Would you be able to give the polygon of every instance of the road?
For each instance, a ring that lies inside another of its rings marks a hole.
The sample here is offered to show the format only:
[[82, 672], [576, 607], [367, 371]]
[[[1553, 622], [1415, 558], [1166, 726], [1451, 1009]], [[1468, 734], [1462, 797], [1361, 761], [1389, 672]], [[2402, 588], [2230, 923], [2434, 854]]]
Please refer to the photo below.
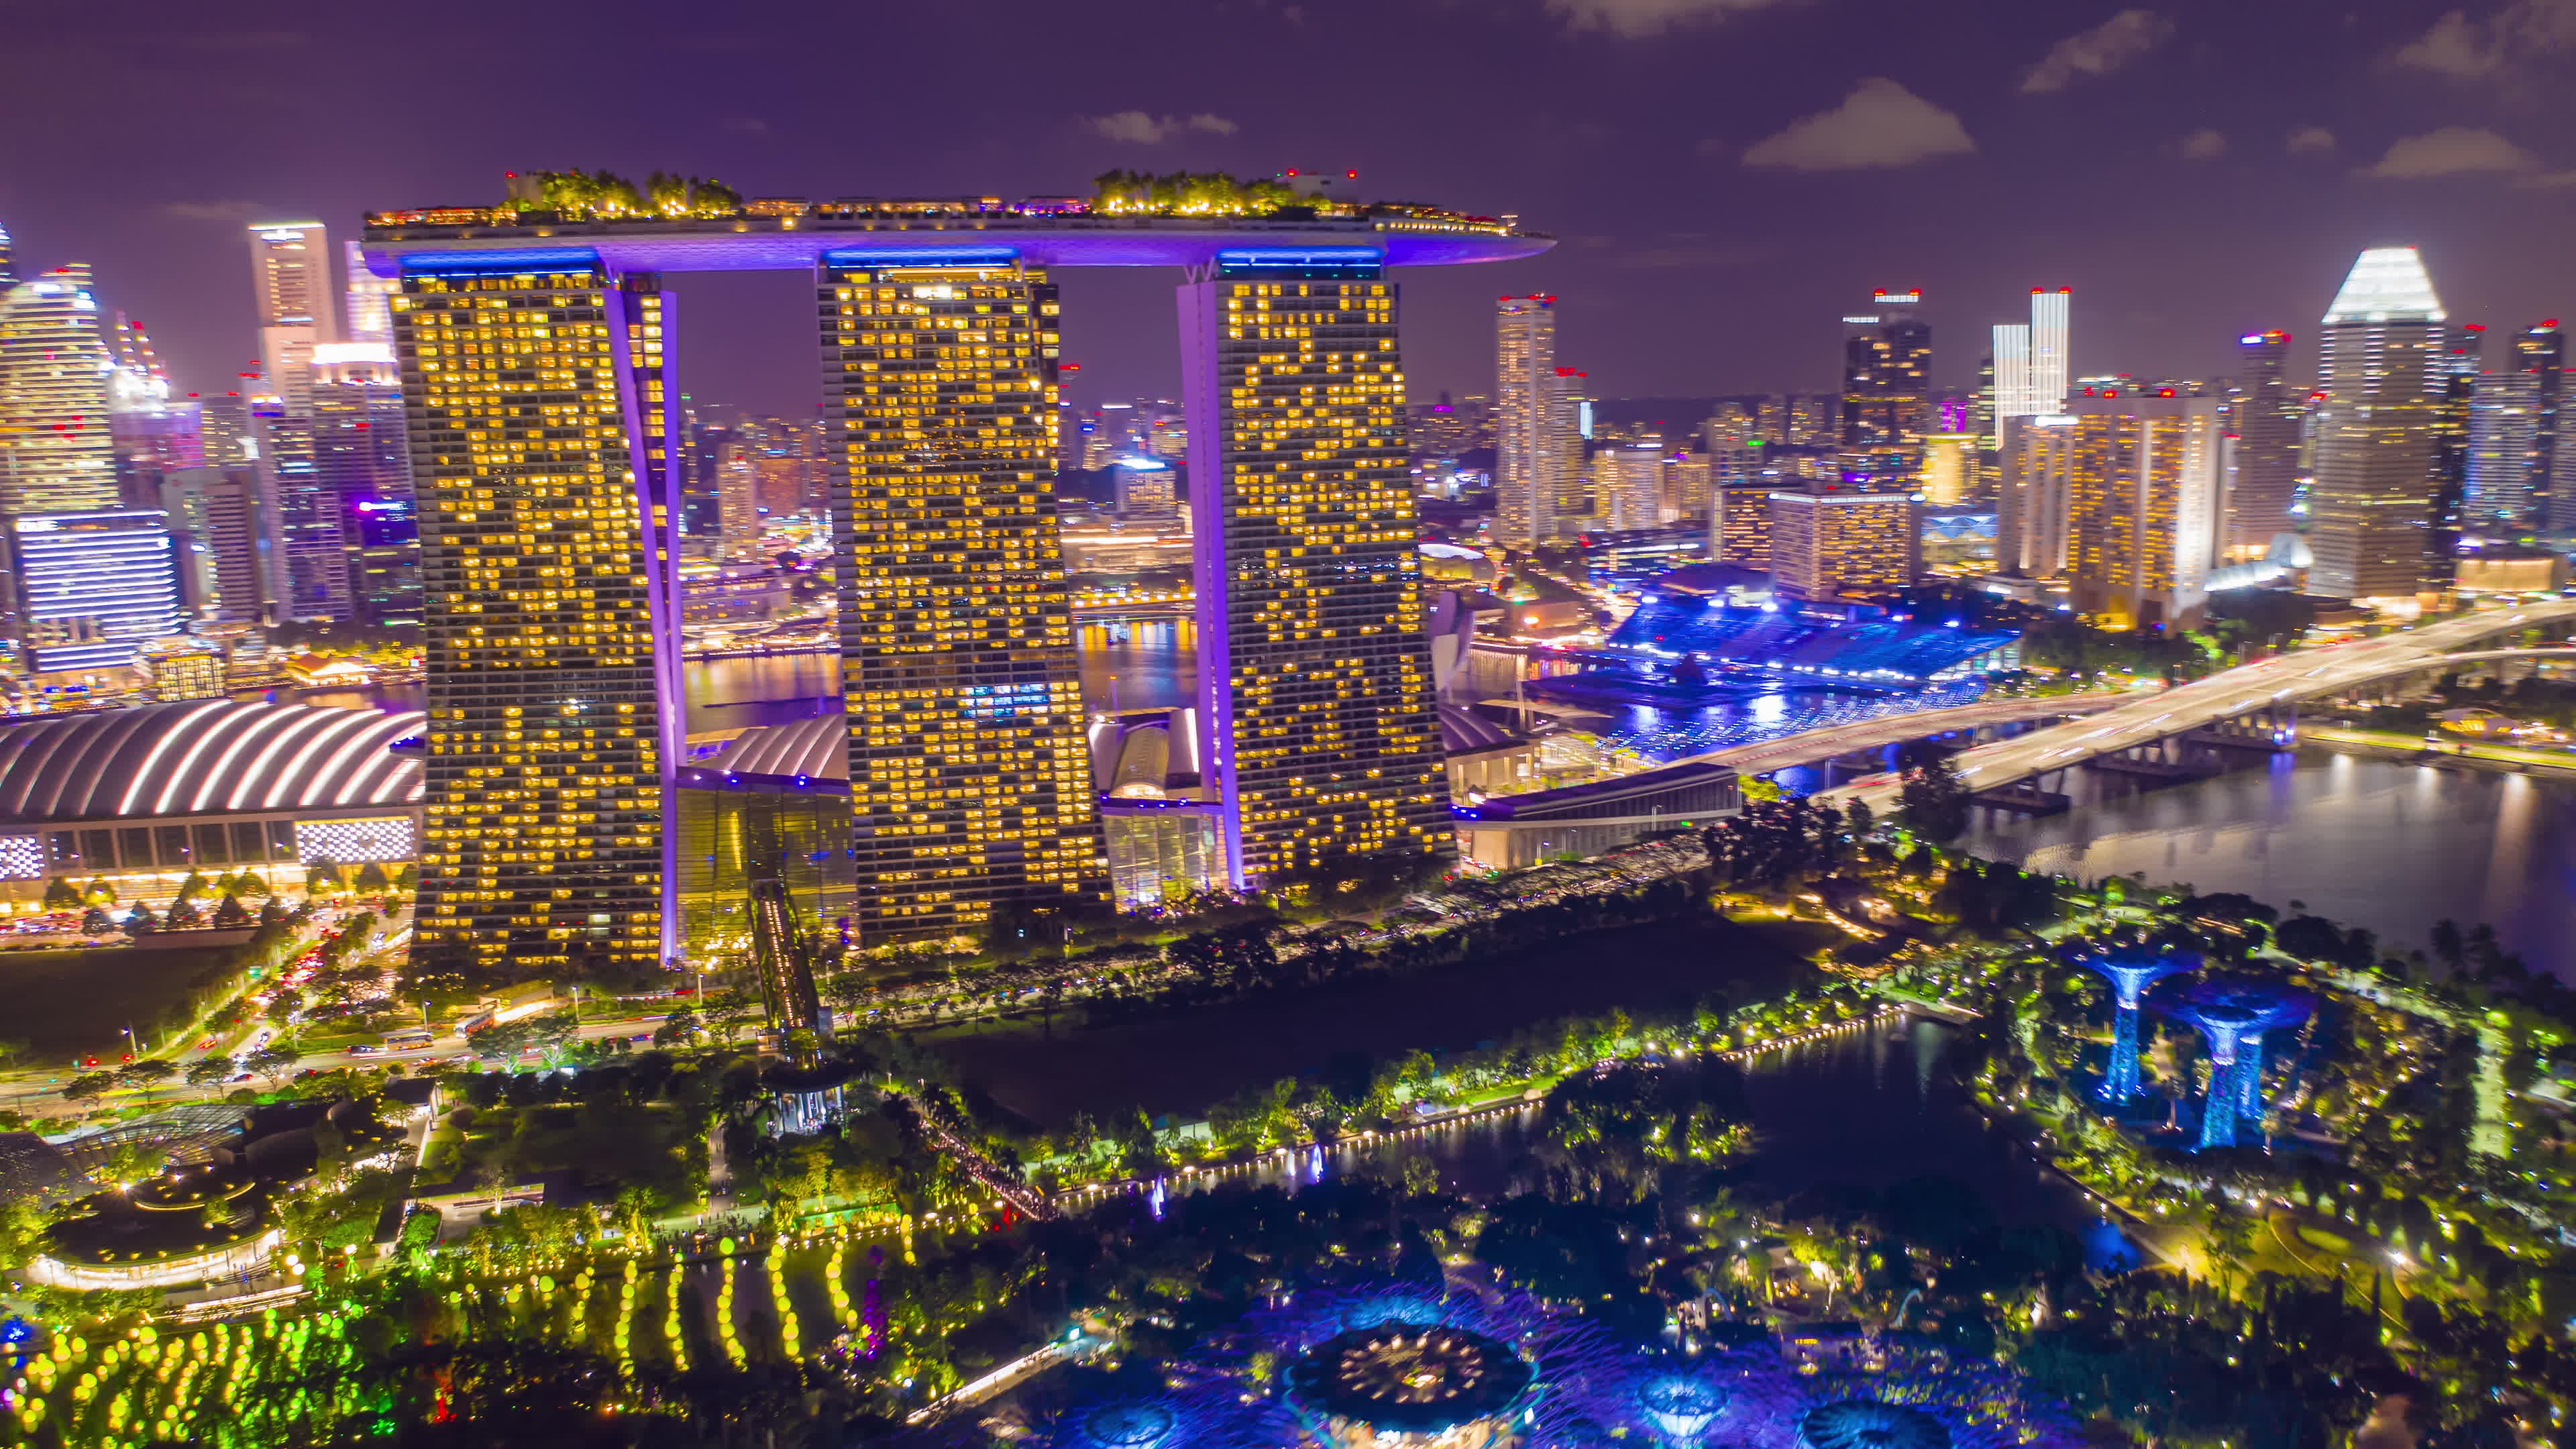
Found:
[[[2407, 630], [2254, 661], [2191, 683], [2129, 699], [2094, 716], [1966, 750], [1952, 762], [1971, 789], [1986, 790], [2255, 711], [2272, 704], [2338, 693], [2409, 672], [2532, 652], [2511, 650], [2463, 651], [2463, 647], [2507, 630], [2576, 621], [2576, 601], [2565, 600], [2475, 611]], [[1831, 801], [1858, 799], [1878, 810], [1895, 805], [1900, 781], [1884, 772], [1822, 794]], [[2576, 651], [2554, 650], [2550, 653], [2576, 659]]]
[[1675, 760], [1672, 765], [1707, 763], [1726, 765], [1748, 775], [1880, 748], [1944, 733], [2065, 716], [2087, 716], [2112, 708], [2133, 696], [2136, 691], [2105, 691], [2049, 697], [1988, 699], [1962, 706], [1891, 716], [1855, 724], [1837, 724], [1792, 735]]

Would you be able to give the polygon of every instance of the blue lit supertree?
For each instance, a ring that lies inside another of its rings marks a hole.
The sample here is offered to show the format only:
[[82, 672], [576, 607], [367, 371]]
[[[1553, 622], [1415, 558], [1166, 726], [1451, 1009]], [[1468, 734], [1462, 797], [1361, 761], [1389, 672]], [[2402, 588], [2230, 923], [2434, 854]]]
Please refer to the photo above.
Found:
[[2239, 1119], [2259, 1123], [2262, 1115], [2261, 1082], [2264, 1034], [2305, 1021], [2313, 1002], [2305, 992], [2264, 983], [2204, 981], [2187, 990], [2173, 1013], [2197, 1027], [2208, 1041], [2213, 1071], [2203, 1104], [2198, 1149], [2234, 1146]]
[[2139, 1008], [2146, 990], [2165, 977], [2197, 970], [2202, 962], [2196, 954], [2125, 951], [2089, 956], [2080, 963], [2109, 980], [2115, 990], [2114, 1038], [2108, 1067], [2100, 1096], [2115, 1108], [2125, 1105], [2139, 1088]]

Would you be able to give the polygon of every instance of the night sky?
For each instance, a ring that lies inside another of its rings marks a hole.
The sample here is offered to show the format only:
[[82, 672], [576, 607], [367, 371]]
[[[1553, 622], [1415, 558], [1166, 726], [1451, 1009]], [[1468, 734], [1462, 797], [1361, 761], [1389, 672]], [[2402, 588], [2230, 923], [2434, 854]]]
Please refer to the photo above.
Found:
[[[2576, 0], [2443, 5], [2256, 0], [2135, 7], [2005, 0], [1144, 0], [1140, 3], [492, 3], [231, 6], [0, 0], [0, 224], [16, 237], [22, 272], [79, 258], [99, 267], [105, 299], [145, 322], [184, 388], [220, 391], [254, 352], [244, 221], [313, 215], [347, 236], [367, 208], [498, 200], [504, 170], [575, 166], [713, 174], [751, 195], [1083, 193], [1102, 169], [1360, 168], [1370, 194], [1520, 216], [1563, 241], [1537, 262], [1404, 273], [1413, 395], [1492, 388], [1491, 301], [1503, 291], [1560, 295], [1559, 353], [1606, 397], [1831, 388], [1840, 316], [1879, 286], [1924, 288], [1942, 386], [1968, 384], [1990, 323], [2018, 316], [2030, 286], [2073, 286], [2077, 369], [2185, 375], [2224, 373], [2235, 333], [2284, 325], [2306, 344], [2351, 255], [2366, 244], [2418, 243], [2454, 318], [2510, 327], [2576, 309], [2570, 221], [2576, 213]], [[699, 402], [808, 415], [816, 365], [805, 284], [781, 275], [679, 279], [686, 388]], [[1169, 273], [1062, 273], [1081, 402], [1177, 386]]]

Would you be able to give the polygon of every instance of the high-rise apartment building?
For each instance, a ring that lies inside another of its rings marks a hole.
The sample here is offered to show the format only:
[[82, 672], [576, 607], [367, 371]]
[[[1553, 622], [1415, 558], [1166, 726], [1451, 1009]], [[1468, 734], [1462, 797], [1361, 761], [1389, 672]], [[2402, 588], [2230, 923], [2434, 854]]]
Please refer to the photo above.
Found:
[[2441, 408], [2437, 398], [2446, 314], [2414, 247], [2391, 247], [2362, 251], [2324, 317], [2320, 354], [2320, 389], [2326, 396], [2317, 441], [2309, 536], [2313, 560], [2309, 591], [2322, 596], [2360, 600], [2411, 600], [2425, 581], [2433, 549], [2431, 516], [2436, 478], [2435, 431]]
[[1913, 491], [1852, 487], [1820, 480], [1804, 489], [1772, 491], [1769, 549], [1774, 586], [1781, 593], [1798, 599], [1819, 600], [1887, 593], [1912, 587], [1920, 571], [1920, 503]]
[[859, 942], [935, 938], [982, 930], [998, 910], [1070, 906], [1107, 898], [1107, 867], [1090, 778], [1084, 711], [1053, 487], [1059, 343], [1057, 291], [1042, 273], [998, 256], [988, 264], [897, 266], [838, 252], [827, 257], [818, 297], [825, 379], [824, 424], [835, 440], [836, 573], [849, 746]]
[[669, 377], [670, 313], [652, 275], [612, 276], [593, 253], [566, 251], [411, 258], [393, 306], [414, 476], [418, 483], [427, 662], [425, 796], [415, 956], [490, 972], [631, 971], [660, 965], [671, 862], [662, 806], [674, 784], [681, 719], [669, 469], [676, 431]]
[[1557, 537], [1562, 447], [1556, 435], [1557, 418], [1553, 296], [1501, 297], [1497, 307], [1498, 369], [1495, 441], [1496, 539], [1509, 547], [1528, 548]]
[[2114, 628], [2195, 624], [2205, 606], [2207, 581], [2217, 550], [2219, 465], [2224, 433], [2221, 399], [2116, 391], [2071, 397], [2066, 404], [2072, 427], [2028, 429], [2031, 433], [2066, 433], [2062, 476], [2036, 480], [2041, 488], [2064, 491], [2067, 573], [2074, 607]]
[[97, 512], [121, 505], [110, 413], [113, 360], [108, 350], [89, 266], [75, 263], [40, 274], [0, 294], [0, 515]]
[[1560, 366], [1555, 371], [1550, 418], [1550, 444], [1554, 452], [1556, 485], [1555, 516], [1560, 536], [1569, 537], [1592, 525], [1596, 510], [1594, 481], [1589, 464], [1592, 409], [1587, 372]]
[[2286, 382], [2285, 369], [2292, 336], [2284, 330], [2272, 329], [2240, 335], [2233, 423], [2236, 436], [2227, 483], [2221, 548], [2232, 558], [2259, 558], [2276, 535], [2291, 530], [2299, 478], [2300, 395]]
[[1592, 455], [1596, 528], [1617, 531], [1653, 528], [1664, 522], [1665, 462], [1662, 449], [1650, 443], [1603, 447]]
[[2002, 573], [2035, 580], [2062, 579], [2070, 563], [2069, 484], [2075, 465], [2075, 417], [2060, 413], [2009, 420], [2002, 449], [1997, 532], [1997, 567]]
[[1253, 885], [1372, 859], [1436, 863], [1455, 849], [1415, 544], [1417, 517], [1403, 450], [1396, 291], [1372, 253], [1346, 260], [1263, 257], [1219, 258], [1215, 276], [1180, 288], [1181, 336], [1191, 422], [1202, 721], [1211, 742], [1209, 779], [1224, 800], [1219, 849], [1234, 880]]
[[2464, 489], [2465, 513], [2476, 524], [2515, 530], [2533, 513], [2535, 501], [2531, 494], [2534, 456], [2543, 424], [2541, 381], [2536, 373], [2517, 369], [2509, 372], [2490, 372], [2475, 378], [2469, 410], [2467, 467]]
[[1917, 315], [1920, 293], [1880, 290], [1874, 293], [1870, 310], [1843, 316], [1843, 379], [1837, 436], [1844, 471], [1858, 481], [1884, 486], [1910, 485], [1920, 475], [1924, 442], [1934, 428], [1930, 373], [1931, 343], [1929, 326]]

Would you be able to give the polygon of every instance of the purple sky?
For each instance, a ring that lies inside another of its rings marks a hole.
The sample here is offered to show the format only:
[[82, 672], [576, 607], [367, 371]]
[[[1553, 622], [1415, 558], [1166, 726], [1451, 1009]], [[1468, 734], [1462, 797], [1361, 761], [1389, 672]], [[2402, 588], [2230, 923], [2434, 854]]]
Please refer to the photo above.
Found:
[[[143, 320], [186, 388], [217, 391], [253, 352], [244, 221], [313, 215], [344, 233], [366, 208], [497, 199], [503, 170], [572, 166], [711, 173], [754, 195], [1065, 193], [1104, 169], [1360, 168], [1374, 194], [1520, 215], [1564, 242], [1537, 262], [1406, 273], [1408, 371], [1417, 397], [1491, 388], [1491, 300], [1504, 291], [1560, 295], [1560, 360], [1588, 371], [1603, 396], [1830, 388], [1839, 317], [1879, 286], [1925, 288], [1941, 384], [1959, 386], [2033, 285], [2073, 286], [2078, 370], [2195, 375], [2223, 372], [2239, 330], [2284, 325], [2305, 344], [2353, 252], [2368, 244], [2420, 243], [2453, 316], [2506, 328], [2576, 309], [2568, 246], [2576, 210], [2576, 0], [2442, 3], [1909, 3], [1887, 0], [1141, 0], [1136, 3], [912, 5], [495, 3], [238, 7], [16, 0], [0, 10], [0, 218], [27, 269], [81, 258], [97, 265], [107, 299]], [[816, 363], [797, 277], [680, 278], [687, 388], [700, 402], [809, 413]], [[1176, 386], [1170, 274], [1078, 272], [1061, 276], [1082, 402]]]

